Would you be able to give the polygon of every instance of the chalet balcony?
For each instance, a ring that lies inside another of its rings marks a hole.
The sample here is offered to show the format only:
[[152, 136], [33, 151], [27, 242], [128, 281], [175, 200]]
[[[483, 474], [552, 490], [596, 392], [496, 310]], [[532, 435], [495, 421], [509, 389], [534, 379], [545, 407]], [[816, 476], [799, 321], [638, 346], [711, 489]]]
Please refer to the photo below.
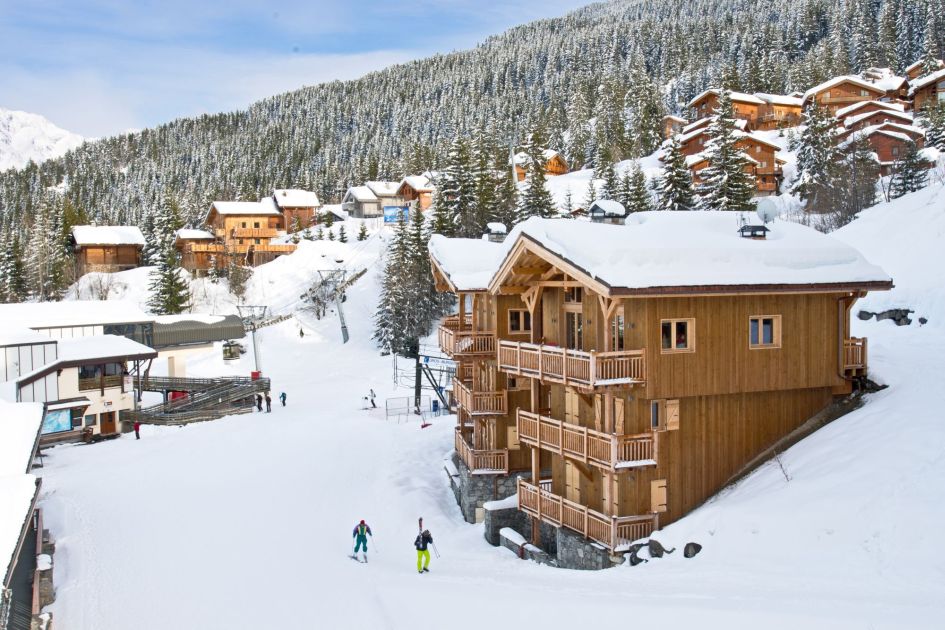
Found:
[[844, 340], [843, 349], [843, 367], [845, 375], [852, 376], [856, 376], [865, 375], [867, 368], [867, 338], [854, 338]]
[[481, 356], [485, 357], [494, 356], [496, 351], [496, 337], [494, 331], [453, 330], [445, 324], [438, 329], [438, 342], [444, 353], [454, 358]]
[[612, 471], [657, 465], [658, 447], [656, 432], [631, 435], [615, 435], [563, 422], [555, 419], [519, 409], [517, 413], [516, 422], [519, 438], [522, 443], [590, 464], [608, 471]]
[[451, 330], [457, 331], [458, 330], [472, 330], [472, 318], [471, 314], [465, 314], [463, 324], [460, 326], [459, 315], [454, 313], [453, 315], [449, 316], [444, 319], [443, 326]]
[[470, 415], [503, 415], [507, 414], [508, 396], [506, 391], [472, 391], [470, 387], [460, 382], [456, 382], [453, 386], [453, 393], [457, 404], [461, 407]]
[[498, 349], [498, 368], [509, 374], [539, 379], [547, 383], [557, 383], [587, 390], [601, 387], [634, 385], [645, 383], [645, 350], [630, 350], [611, 352], [587, 352], [552, 346], [501, 340]]
[[272, 238], [278, 236], [278, 230], [275, 228], [232, 228], [228, 230], [224, 229], [216, 229], [214, 232], [216, 237], [225, 239], [242, 238]]
[[557, 495], [546, 489], [520, 479], [518, 481], [518, 508], [533, 517], [557, 527], [565, 527], [601, 544], [612, 550], [619, 550], [636, 540], [648, 537], [659, 527], [657, 514], [631, 516], [608, 516]]
[[454, 440], [454, 446], [457, 453], [473, 475], [502, 474], [508, 474], [509, 468], [508, 449], [476, 450], [466, 441], [461, 426], [456, 426]]

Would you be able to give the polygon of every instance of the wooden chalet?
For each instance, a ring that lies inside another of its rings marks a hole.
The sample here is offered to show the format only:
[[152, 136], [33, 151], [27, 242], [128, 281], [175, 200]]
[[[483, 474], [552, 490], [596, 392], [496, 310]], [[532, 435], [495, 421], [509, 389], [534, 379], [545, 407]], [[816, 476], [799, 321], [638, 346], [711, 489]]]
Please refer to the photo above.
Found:
[[404, 198], [399, 195], [400, 182], [374, 181], [367, 181], [364, 185], [350, 187], [343, 196], [341, 208], [354, 218], [373, 218], [383, 216], [383, 207], [388, 206], [404, 206]]
[[917, 127], [896, 125], [891, 123], [871, 127], [855, 132], [850, 137], [854, 135], [867, 139], [879, 162], [881, 175], [885, 176], [893, 173], [897, 164], [906, 154], [914, 143], [920, 148], [924, 148], [924, 133]]
[[296, 246], [292, 244], [272, 244], [271, 239], [285, 233], [285, 219], [272, 197], [255, 202], [216, 201], [212, 203], [205, 220], [208, 230], [212, 232], [216, 241], [210, 244], [192, 244], [191, 249], [194, 254], [205, 255], [207, 261], [212, 256], [217, 260], [219, 265], [224, 266], [231, 260], [238, 264], [255, 266], [269, 262], [280, 256], [295, 251]]
[[907, 77], [898, 75], [889, 68], [881, 68], [871, 67], [861, 73], [859, 76], [873, 84], [884, 91], [884, 95], [883, 100], [890, 102], [899, 102], [904, 104], [908, 104], [909, 81]]
[[847, 116], [843, 121], [843, 127], [842, 134], [846, 134], [875, 126], [886, 124], [893, 124], [913, 127], [913, 116], [911, 112], [905, 112], [890, 110], [876, 110]]
[[[777, 153], [781, 148], [755, 135], [741, 132], [735, 145], [750, 159], [744, 170], [755, 178], [757, 195], [761, 196], [774, 195], [778, 193], [783, 176], [782, 168], [785, 161], [777, 157]], [[683, 149], [683, 154], [686, 155], [687, 165], [692, 173], [693, 183], [697, 185], [702, 182], [700, 172], [711, 164], [704, 150], [709, 137], [705, 128], [695, 131]]]
[[[729, 93], [736, 118], [747, 122], [750, 128], [755, 128], [758, 121], [764, 112], [766, 102], [754, 95], [730, 91]], [[721, 90], [713, 88], [705, 91], [698, 95], [689, 102], [687, 106], [693, 113], [693, 119], [700, 119], [713, 116], [716, 111]]]
[[945, 68], [916, 80], [911, 83], [909, 94], [913, 101], [913, 107], [916, 111], [920, 111], [935, 104], [945, 102]]
[[137, 226], [102, 226], [84, 225], [73, 227], [70, 236], [70, 240], [75, 257], [76, 273], [82, 275], [91, 272], [118, 272], [138, 267], [141, 263], [141, 254], [145, 244], [144, 236]]
[[397, 190], [397, 196], [403, 199], [404, 204], [408, 204], [414, 206], [419, 206], [421, 211], [426, 211], [432, 203], [432, 196], [435, 188], [429, 175], [425, 174], [422, 175], [405, 177], [401, 182]]
[[755, 125], [755, 129], [762, 130], [768, 130], [796, 126], [800, 124], [803, 106], [802, 99], [798, 97], [764, 93], [757, 93], [753, 95], [766, 103], [761, 110]]
[[806, 91], [802, 100], [804, 106], [806, 107], [815, 102], [820, 107], [828, 110], [831, 114], [835, 114], [837, 110], [858, 102], [886, 99], [886, 90], [873, 83], [859, 77], [846, 75], [833, 78]]
[[218, 243], [214, 234], [206, 230], [188, 229], [181, 229], [176, 232], [174, 244], [181, 257], [181, 266], [189, 272], [195, 275], [199, 275], [213, 267], [217, 258], [221, 259], [217, 264], [218, 268], [225, 262], [221, 247], [209, 247]]
[[460, 308], [439, 330], [441, 349], [458, 361], [456, 449], [462, 464], [481, 474], [517, 477], [517, 506], [528, 518], [532, 543], [541, 546], [540, 524], [556, 528], [556, 536], [570, 536], [619, 554], [629, 544], [678, 519], [721, 490], [749, 464], [852, 388], [867, 371], [866, 339], [851, 336], [850, 315], [854, 303], [869, 291], [891, 289], [891, 279], [851, 248], [807, 227], [787, 222], [769, 224], [769, 238], [742, 238], [729, 213], [647, 213], [631, 214], [625, 226], [532, 218], [516, 227], [505, 243], [497, 245], [434, 236], [429, 245], [437, 288], [458, 294]]
[[901, 104], [882, 101], [862, 101], [836, 110], [834, 116], [842, 123], [846, 123], [847, 119], [869, 113], [876, 112], [894, 112], [900, 114], [905, 113], [905, 107]]
[[283, 217], [283, 227], [289, 233], [308, 228], [312, 225], [322, 205], [315, 192], [297, 189], [274, 189], [272, 198]]
[[[905, 70], [906, 77], [911, 82], [922, 77], [924, 72], [924, 61], [920, 59], [909, 66]], [[937, 70], [945, 69], [945, 62], [940, 59], [935, 59], [933, 63], [934, 68], [933, 72]]]
[[587, 215], [592, 222], [615, 224], [623, 224], [628, 214], [624, 205], [614, 200], [604, 199], [599, 199], [591, 203], [587, 211]]
[[674, 135], [682, 132], [682, 130], [688, 123], [687, 119], [674, 115], [667, 115], [662, 118], [662, 136], [664, 139], [668, 139]]
[[[557, 151], [550, 149], [544, 149], [542, 153], [544, 172], [546, 176], [557, 176], [569, 173], [569, 166], [563, 155]], [[527, 167], [531, 158], [525, 152], [520, 152], [513, 157], [514, 168], [516, 175], [516, 179], [519, 183], [525, 180], [527, 173]]]

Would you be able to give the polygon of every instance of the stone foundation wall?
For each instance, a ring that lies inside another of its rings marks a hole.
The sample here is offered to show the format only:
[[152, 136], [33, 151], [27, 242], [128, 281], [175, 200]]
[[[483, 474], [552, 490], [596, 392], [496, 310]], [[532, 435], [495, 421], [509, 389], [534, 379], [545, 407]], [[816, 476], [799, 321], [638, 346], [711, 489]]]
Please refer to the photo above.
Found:
[[557, 529], [557, 565], [563, 568], [586, 570], [597, 570], [609, 568], [622, 561], [622, 557], [612, 560], [609, 550], [602, 546], [562, 527]]
[[458, 474], [450, 475], [453, 492], [465, 520], [470, 523], [477, 523], [477, 510], [482, 509], [484, 503], [505, 498], [516, 493], [518, 477], [530, 478], [530, 474], [526, 472], [511, 473], [507, 475], [474, 475], [454, 451], [452, 458], [452, 462]]
[[484, 529], [484, 537], [491, 545], [496, 546], [500, 545], [500, 530], [504, 528], [510, 528], [524, 535], [531, 531], [528, 516], [516, 508], [491, 509], [485, 508]]

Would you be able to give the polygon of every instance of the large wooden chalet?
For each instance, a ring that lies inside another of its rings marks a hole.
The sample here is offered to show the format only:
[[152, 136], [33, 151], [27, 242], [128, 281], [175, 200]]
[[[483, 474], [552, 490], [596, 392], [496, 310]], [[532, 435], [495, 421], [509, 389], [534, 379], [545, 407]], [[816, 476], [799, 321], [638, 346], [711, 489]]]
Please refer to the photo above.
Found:
[[913, 100], [914, 110], [919, 111], [933, 105], [945, 102], [945, 69], [941, 69], [912, 82], [909, 93]]
[[[546, 176], [557, 176], [569, 173], [569, 166], [563, 155], [559, 152], [552, 149], [546, 149], [542, 151], [543, 169]], [[517, 181], [522, 183], [526, 178], [528, 165], [531, 159], [527, 153], [521, 152], [512, 157]]]
[[432, 203], [433, 194], [435, 187], [430, 176], [426, 174], [421, 175], [404, 177], [397, 190], [397, 197], [401, 198], [405, 204], [415, 207], [419, 207], [420, 211], [426, 211]]
[[828, 110], [831, 114], [835, 114], [837, 110], [858, 102], [881, 100], [886, 98], [886, 90], [869, 81], [856, 76], [838, 76], [807, 90], [803, 98], [805, 108], [815, 101], [819, 107]]
[[307, 228], [313, 224], [322, 205], [315, 192], [298, 189], [274, 189], [272, 199], [282, 215], [282, 225], [289, 234]]
[[851, 389], [867, 371], [867, 342], [850, 334], [850, 308], [869, 291], [890, 289], [892, 280], [853, 249], [805, 226], [775, 221], [765, 239], [742, 238], [731, 213], [650, 213], [632, 214], [624, 226], [532, 218], [516, 227], [503, 245], [434, 236], [429, 245], [437, 289], [457, 294], [460, 309], [439, 328], [440, 348], [459, 363], [454, 391], [459, 407], [455, 444], [460, 466], [473, 476], [517, 477], [517, 506], [529, 517], [531, 542], [538, 544], [547, 525], [619, 554], [630, 543], [683, 516], [719, 491], [755, 459]]
[[118, 272], [138, 267], [141, 263], [141, 254], [146, 241], [138, 226], [102, 226], [84, 225], [73, 227], [70, 236], [70, 241], [74, 252], [77, 276], [92, 272]]
[[[743, 132], [738, 129], [736, 146], [750, 158], [750, 163], [745, 170], [755, 178], [757, 195], [770, 195], [777, 194], [783, 177], [782, 166], [785, 161], [777, 157], [780, 147], [757, 135]], [[711, 164], [705, 152], [710, 137], [708, 133], [708, 123], [694, 123], [686, 128], [693, 129], [680, 137], [680, 152], [685, 156], [695, 184], [701, 183], [699, 172]]]

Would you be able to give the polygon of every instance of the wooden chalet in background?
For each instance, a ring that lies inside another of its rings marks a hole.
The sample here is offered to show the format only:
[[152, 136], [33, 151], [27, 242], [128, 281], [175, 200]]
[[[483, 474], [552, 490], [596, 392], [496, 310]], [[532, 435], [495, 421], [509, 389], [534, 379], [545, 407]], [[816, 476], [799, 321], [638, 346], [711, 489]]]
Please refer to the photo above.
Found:
[[764, 93], [757, 93], [753, 95], [765, 103], [755, 124], [755, 130], [769, 130], [800, 125], [803, 107], [802, 99], [798, 97]]
[[933, 73], [924, 77], [917, 79], [911, 83], [909, 94], [913, 100], [913, 106], [916, 111], [920, 111], [934, 104], [945, 102], [945, 69], [941, 69]]
[[318, 212], [322, 205], [315, 192], [297, 189], [274, 189], [272, 199], [282, 215], [282, 227], [289, 233], [296, 231], [296, 226], [300, 229], [305, 229], [313, 225]]
[[[563, 155], [559, 152], [552, 149], [546, 149], [542, 151], [542, 157], [544, 161], [543, 168], [546, 176], [557, 176], [569, 173], [569, 166]], [[531, 158], [525, 152], [519, 152], [513, 158], [516, 181], [521, 182], [525, 180], [527, 173], [526, 169]]]
[[[213, 233], [205, 230], [189, 229], [179, 229], [175, 235], [174, 247], [181, 254], [181, 266], [187, 271], [196, 275], [211, 268], [215, 258], [224, 258], [222, 247], [212, 247], [216, 242], [216, 238]], [[223, 261], [216, 265], [221, 266]]]
[[[747, 122], [750, 128], [755, 128], [759, 118], [763, 115], [766, 104], [763, 100], [752, 94], [731, 91], [729, 92], [736, 118]], [[721, 90], [712, 88], [701, 93], [691, 100], [687, 106], [693, 113], [693, 119], [707, 118], [715, 115]]]
[[[923, 73], [923, 62], [921, 59], [908, 66], [905, 70], [906, 77], [910, 82], [920, 78]], [[932, 71], [945, 69], [945, 63], [940, 59], [936, 59], [934, 62], [935, 69]]]
[[667, 115], [662, 118], [661, 125], [663, 138], [668, 139], [677, 134], [681, 133], [683, 129], [688, 123], [687, 119], [674, 115]]
[[401, 198], [405, 204], [417, 207], [422, 211], [426, 211], [432, 203], [432, 196], [435, 188], [430, 175], [425, 174], [414, 176], [407, 176], [401, 182], [397, 190], [397, 196]]
[[84, 225], [73, 227], [70, 236], [70, 241], [75, 255], [76, 275], [80, 276], [90, 272], [117, 272], [135, 268], [141, 265], [141, 254], [145, 244], [144, 236], [137, 226], [102, 226]]
[[803, 97], [803, 103], [805, 108], [815, 101], [821, 107], [833, 114], [838, 110], [852, 104], [866, 101], [883, 100], [886, 96], [886, 90], [868, 81], [857, 76], [839, 76], [831, 79], [808, 90]]
[[[778, 193], [783, 174], [782, 167], [785, 161], [777, 157], [780, 147], [754, 134], [737, 131], [738, 139], [735, 146], [745, 153], [751, 160], [745, 171], [755, 177], [757, 195], [772, 195]], [[685, 156], [695, 184], [702, 183], [698, 173], [711, 164], [705, 152], [709, 139], [708, 122], [698, 121], [685, 128], [692, 130], [680, 136], [681, 144], [681, 153]], [[738, 121], [744, 127], [745, 121]], [[712, 119], [701, 119], [707, 121]]]
[[434, 236], [429, 244], [437, 289], [457, 294], [460, 309], [439, 328], [440, 348], [459, 362], [454, 392], [459, 408], [456, 442], [457, 459], [475, 475], [516, 476], [518, 508], [530, 518], [532, 543], [540, 544], [540, 522], [615, 551], [688, 513], [726, 485], [752, 461], [841, 396], [849, 393], [867, 368], [866, 340], [850, 336], [850, 309], [867, 291], [890, 289], [890, 279], [851, 248], [803, 226], [785, 222], [771, 224], [766, 238], [742, 238], [731, 213], [651, 213], [632, 214], [626, 226], [532, 218], [516, 227], [504, 244]]
[[403, 206], [405, 202], [403, 197], [398, 192], [401, 182], [369, 181], [362, 185], [349, 187], [342, 200], [341, 208], [354, 218], [373, 218], [383, 216], [383, 207], [388, 206]]
[[906, 154], [914, 143], [920, 149], [924, 147], [924, 133], [919, 129], [913, 126], [906, 126], [887, 123], [870, 127], [851, 133], [849, 139], [857, 136], [866, 138], [876, 155], [879, 162], [881, 175], [885, 176], [893, 173], [898, 163]]

